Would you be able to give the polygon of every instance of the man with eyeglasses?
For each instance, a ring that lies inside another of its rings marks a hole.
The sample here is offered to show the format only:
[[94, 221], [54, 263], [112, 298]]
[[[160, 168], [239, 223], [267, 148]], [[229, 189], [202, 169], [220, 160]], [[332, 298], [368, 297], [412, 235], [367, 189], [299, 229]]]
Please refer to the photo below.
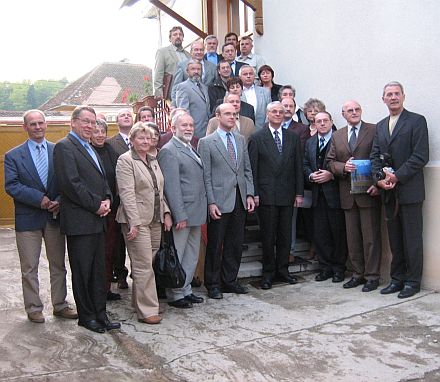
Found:
[[344, 103], [342, 107], [342, 115], [347, 122], [346, 126], [333, 133], [330, 148], [326, 158], [330, 170], [338, 180], [341, 205], [345, 216], [347, 236], [348, 254], [353, 271], [352, 278], [342, 286], [346, 288], [353, 288], [365, 283], [361, 291], [367, 292], [377, 289], [379, 282], [381, 258], [380, 201], [378, 189], [373, 185], [364, 193], [355, 194], [351, 192], [351, 174], [356, 168], [352, 161], [369, 159], [376, 127], [375, 125], [362, 121], [362, 108], [358, 102], [351, 100]]
[[341, 208], [337, 181], [327, 167], [325, 160], [332, 136], [332, 128], [333, 122], [330, 113], [323, 111], [317, 113], [313, 119], [318, 133], [314, 135], [306, 142], [303, 165], [305, 178], [310, 184], [312, 191], [313, 235], [316, 251], [321, 270], [314, 280], [320, 282], [332, 277], [332, 282], [337, 283], [342, 282], [345, 277], [345, 266], [347, 254], [346, 236], [344, 214]]
[[82, 326], [89, 330], [99, 333], [103, 333], [107, 330], [116, 329], [120, 327], [119, 323], [109, 321], [106, 311], [106, 302], [107, 294], [105, 282], [105, 238], [106, 216], [110, 211], [112, 195], [107, 182], [103, 164], [98, 155], [89, 143], [93, 130], [96, 126], [96, 114], [93, 108], [86, 106], [78, 106], [73, 112], [71, 118], [71, 130], [67, 136], [56, 144], [54, 150], [54, 166], [61, 195], [60, 225], [61, 231], [66, 235], [68, 252], [72, 275], [72, 285], [79, 318], [78, 325]]
[[266, 111], [268, 123], [249, 138], [249, 152], [255, 188], [255, 202], [259, 219], [263, 252], [263, 275], [260, 285], [261, 289], [270, 289], [274, 280], [279, 279], [290, 284], [295, 284], [298, 280], [289, 274], [289, 257], [291, 245], [292, 216], [294, 207], [302, 207], [304, 191], [304, 183], [302, 169], [301, 147], [299, 137], [291, 131], [281, 127], [284, 119], [285, 111], [284, 106], [278, 101], [268, 103]]

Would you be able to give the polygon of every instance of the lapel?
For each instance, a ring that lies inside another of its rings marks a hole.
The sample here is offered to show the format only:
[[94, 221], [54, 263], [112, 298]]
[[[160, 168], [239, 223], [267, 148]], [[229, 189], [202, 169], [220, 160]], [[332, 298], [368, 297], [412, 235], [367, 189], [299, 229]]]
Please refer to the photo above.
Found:
[[172, 44], [170, 45], [169, 45], [168, 49], [170, 56], [171, 56], [173, 61], [177, 63], [179, 63], [179, 59], [175, 50], [174, 46]]
[[134, 150], [130, 150], [130, 154], [132, 158], [134, 164], [144, 175], [143, 179], [147, 179], [153, 189], [154, 189], [154, 184], [149, 171], [148, 172], [147, 166], [138, 155]]
[[200, 88], [192, 81], [188, 79], [187, 81], [189, 82], [190, 86], [197, 95], [205, 102], [206, 102], [207, 98], [202, 89], [202, 84]]
[[[91, 163], [93, 167], [100, 175], [101, 176], [103, 176], [103, 173], [98, 169], [96, 164], [91, 156], [84, 147], [81, 142], [78, 141], [75, 137], [70, 134], [68, 134], [68, 138], [75, 146], [80, 153]], [[99, 158], [98, 154], [96, 154], [98, 159]]]
[[[269, 157], [273, 163], [273, 167], [276, 168], [279, 166], [283, 155], [280, 155], [273, 136], [267, 124], [264, 128], [263, 126], [264, 132], [263, 141], [265, 142], [265, 146], [266, 148], [269, 152]], [[284, 139], [284, 134], [283, 137]], [[284, 146], [284, 141], [283, 144]]]
[[[239, 158], [237, 153], [237, 166], [235, 166], [231, 159], [227, 150], [222, 140], [217, 131], [216, 132], [212, 134], [213, 143], [217, 149], [234, 172], [237, 173], [238, 162]], [[237, 147], [237, 151], [238, 151], [238, 143], [236, 138]]]
[[316, 171], [318, 170], [316, 158], [317, 156], [317, 150], [318, 138], [318, 134], [316, 133], [315, 135], [310, 138], [310, 156], [309, 161], [310, 159], [312, 171]]
[[29, 174], [40, 187], [44, 190], [45, 188], [41, 180], [34, 163], [28, 146], [27, 141], [22, 145], [21, 156], [23, 161], [22, 162], [24, 167]]
[[[401, 114], [394, 128], [391, 136], [389, 141], [390, 145], [392, 142], [398, 134], [398, 133], [402, 128], [405, 125], [407, 117], [408, 117], [408, 112], [404, 109]], [[389, 125], [389, 116], [387, 120], [388, 122]], [[387, 129], [388, 131], [388, 136], [389, 134], [389, 129]]]
[[[351, 155], [352, 153], [349, 146], [348, 141], [348, 125], [342, 128], [342, 129], [340, 138], [348, 153], [349, 152]], [[357, 145], [358, 141], [357, 143], [356, 141], [356, 147]]]
[[[354, 152], [357, 148], [365, 138], [366, 137], [368, 132], [367, 131], [365, 126], [363, 122], [361, 122], [361, 125], [356, 142]], [[348, 143], [348, 139], [347, 137], [347, 141]]]
[[118, 146], [122, 149], [120, 150], [128, 151], [129, 148], [127, 144], [121, 135], [118, 133], [116, 137], [116, 139]]
[[49, 185], [50, 185], [53, 179], [54, 175], [54, 170], [53, 155], [54, 145], [51, 143], [47, 142], [48, 152], [48, 174], [47, 185], [47, 189], [49, 189]]
[[292, 136], [286, 132], [286, 130], [281, 127], [280, 126], [280, 130], [282, 135], [282, 149], [281, 162], [280, 169], [284, 168], [284, 164], [288, 161], [289, 156], [290, 148], [292, 145]]
[[192, 154], [188, 146], [186, 146], [180, 141], [174, 138], [171, 138], [172, 143], [173, 143], [177, 150], [179, 150], [182, 154], [187, 156], [195, 162], [201, 167], [202, 167], [201, 159], [199, 160], [198, 161], [193, 153]]

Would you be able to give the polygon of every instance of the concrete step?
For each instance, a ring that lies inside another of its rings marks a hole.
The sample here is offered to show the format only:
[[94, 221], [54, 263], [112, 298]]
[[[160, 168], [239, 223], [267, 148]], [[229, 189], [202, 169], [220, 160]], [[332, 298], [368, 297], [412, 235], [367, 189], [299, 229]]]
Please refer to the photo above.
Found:
[[[255, 261], [243, 262], [242, 260], [237, 278], [260, 277], [262, 274], [262, 265], [261, 261]], [[297, 257], [295, 262], [289, 265], [289, 273], [295, 273], [317, 271], [319, 270], [319, 265], [318, 261], [314, 260], [304, 260]]]

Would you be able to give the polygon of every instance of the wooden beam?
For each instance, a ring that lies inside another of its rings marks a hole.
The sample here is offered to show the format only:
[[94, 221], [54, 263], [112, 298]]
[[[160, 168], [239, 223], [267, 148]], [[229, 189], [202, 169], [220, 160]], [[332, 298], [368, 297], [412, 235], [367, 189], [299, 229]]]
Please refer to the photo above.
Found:
[[157, 0], [149, 0], [151, 4], [152, 4], [161, 10], [169, 15], [180, 23], [182, 24], [194, 33], [200, 37], [204, 39], [207, 35], [208, 34], [204, 32], [184, 18], [178, 14], [170, 8], [162, 3], [161, 1]]
[[207, 33], [210, 35], [214, 34], [213, 23], [213, 0], [206, 0], [206, 4], [207, 24]]
[[263, 15], [263, 7], [262, 0], [254, 0], [253, 2], [255, 6], [254, 20], [255, 26], [255, 32], [260, 36], [264, 34]]

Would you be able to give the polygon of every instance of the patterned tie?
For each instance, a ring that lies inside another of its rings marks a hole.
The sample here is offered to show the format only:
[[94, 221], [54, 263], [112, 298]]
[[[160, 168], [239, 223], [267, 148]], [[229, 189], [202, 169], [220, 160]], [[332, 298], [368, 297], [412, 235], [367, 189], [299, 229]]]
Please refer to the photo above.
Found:
[[36, 168], [40, 178], [44, 186], [47, 187], [48, 167], [47, 158], [44, 145], [37, 145], [36, 147], [37, 151], [36, 160]]
[[354, 125], [351, 129], [351, 135], [349, 141], [349, 147], [352, 153], [353, 152], [354, 152], [355, 147], [357, 138], [356, 135], [356, 129], [357, 129]]
[[278, 130], [274, 130], [274, 139], [277, 146], [277, 148], [280, 154], [282, 153], [282, 146], [281, 141], [280, 139]]
[[236, 155], [235, 151], [234, 146], [231, 139], [231, 134], [229, 131], [227, 134], [226, 132], [227, 140], [227, 146], [228, 152], [232, 162], [233, 162], [236, 167]]
[[320, 137], [319, 152], [320, 152], [324, 149], [325, 143], [325, 139], [324, 137]]
[[95, 153], [91, 147], [88, 143], [84, 143], [84, 146], [87, 151], [92, 158], [100, 172], [102, 173], [102, 171], [97, 157]]

